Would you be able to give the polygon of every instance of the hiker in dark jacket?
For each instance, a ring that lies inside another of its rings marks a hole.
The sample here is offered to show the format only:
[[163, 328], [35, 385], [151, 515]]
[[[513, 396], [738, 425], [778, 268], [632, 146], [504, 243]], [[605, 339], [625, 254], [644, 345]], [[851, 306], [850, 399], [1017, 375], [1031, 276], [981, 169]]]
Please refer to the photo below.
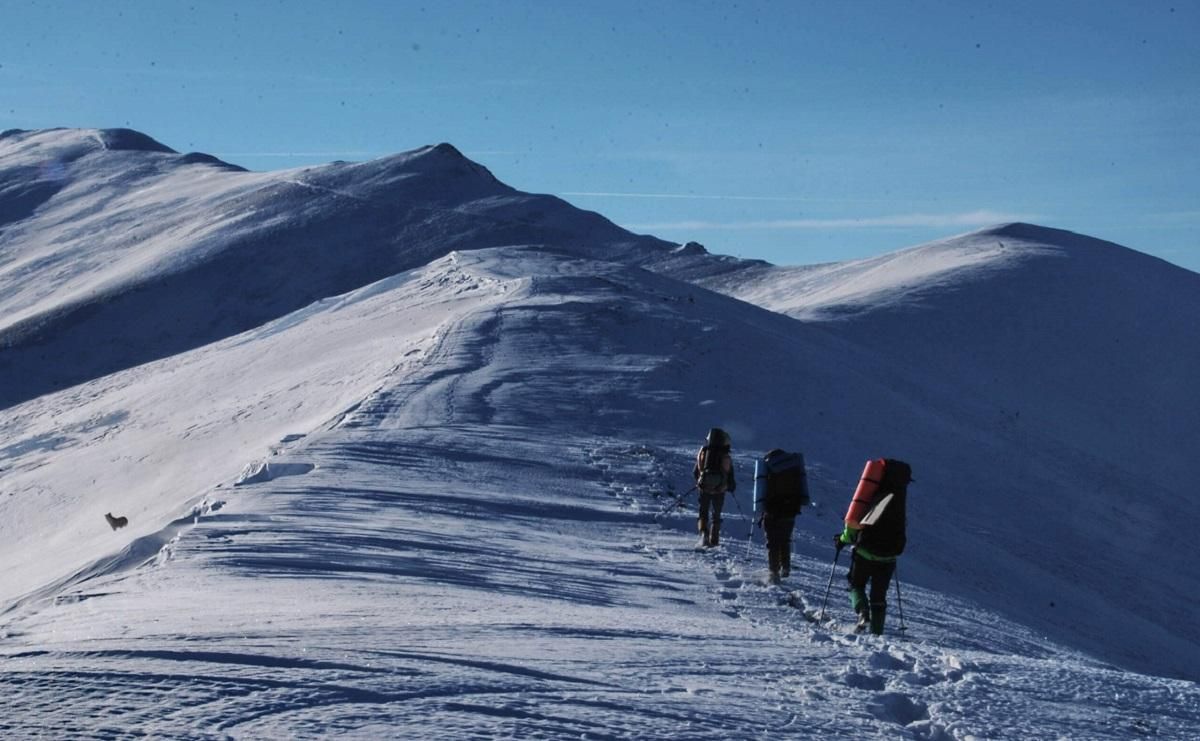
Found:
[[765, 455], [762, 462], [764, 484], [763, 491], [761, 525], [764, 531], [768, 553], [769, 579], [771, 583], [777, 583], [790, 575], [791, 542], [796, 518], [804, 505], [809, 502], [807, 479], [803, 455], [798, 453], [788, 453], [781, 449], [773, 449]]
[[[897, 560], [906, 545], [906, 489], [911, 480], [911, 467], [902, 461], [888, 459], [869, 462], [847, 516], [843, 531], [834, 537], [835, 548], [839, 551], [846, 545], [853, 545], [850, 569], [847, 575], [851, 605], [859, 617], [855, 632], [862, 632], [869, 627], [873, 634], [882, 634], [885, 625], [887, 605], [886, 595], [894, 574]], [[870, 480], [872, 475], [879, 475], [878, 480]], [[864, 487], [867, 482], [875, 486]]]
[[702, 544], [706, 547], [719, 546], [719, 537], [725, 493], [735, 491], [736, 485], [730, 452], [731, 440], [729, 434], [719, 428], [711, 428], [705, 444], [697, 453], [693, 474], [699, 494], [699, 508], [698, 529], [702, 537]]

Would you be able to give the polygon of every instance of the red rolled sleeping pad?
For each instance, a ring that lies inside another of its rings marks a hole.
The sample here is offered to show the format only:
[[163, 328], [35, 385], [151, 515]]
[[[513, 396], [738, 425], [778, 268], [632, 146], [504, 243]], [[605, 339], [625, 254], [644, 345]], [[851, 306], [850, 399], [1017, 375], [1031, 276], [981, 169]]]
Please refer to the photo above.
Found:
[[856, 529], [860, 528], [860, 522], [870, 509], [881, 484], [885, 467], [885, 459], [875, 459], [867, 462], [851, 502], [844, 519], [845, 523], [851, 527]]

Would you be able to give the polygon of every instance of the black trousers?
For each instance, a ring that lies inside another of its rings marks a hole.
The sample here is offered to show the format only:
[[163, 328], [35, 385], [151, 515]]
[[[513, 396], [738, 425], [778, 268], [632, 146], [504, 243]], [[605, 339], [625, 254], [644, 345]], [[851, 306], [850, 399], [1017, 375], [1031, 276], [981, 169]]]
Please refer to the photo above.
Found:
[[796, 517], [773, 517], [768, 514], [763, 517], [763, 527], [766, 538], [769, 568], [772, 573], [782, 570], [790, 571], [791, 541]]
[[855, 551], [852, 555], [851, 563], [847, 578], [849, 582], [851, 603], [856, 612], [862, 614], [868, 609], [882, 613], [887, 607], [886, 595], [896, 567], [895, 561], [875, 561], [864, 558]]

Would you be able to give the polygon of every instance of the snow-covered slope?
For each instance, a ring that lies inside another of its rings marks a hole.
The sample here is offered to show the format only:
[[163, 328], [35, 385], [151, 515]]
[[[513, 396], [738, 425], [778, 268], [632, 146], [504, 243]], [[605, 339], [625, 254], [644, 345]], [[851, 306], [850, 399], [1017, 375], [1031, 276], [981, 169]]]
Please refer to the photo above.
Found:
[[[4, 694], [21, 710], [0, 720], [9, 734], [37, 725], [51, 735], [267, 736], [441, 734], [469, 736], [750, 737], [773, 735], [964, 737], [1188, 737], [1199, 728], [1195, 580], [1156, 540], [1195, 509], [1160, 472], [1097, 466], [1093, 444], [1121, 451], [1120, 430], [1090, 429], [1086, 408], [1032, 378], [1030, 367], [1069, 368], [1080, 345], [1031, 336], [1041, 363], [960, 358], [955, 344], [923, 346], [952, 373], [882, 350], [878, 340], [907, 327], [991, 321], [986, 313], [943, 318], [940, 311], [981, 285], [996, 302], [1024, 291], [1037, 270], [998, 266], [928, 274], [920, 301], [891, 297], [831, 321], [794, 318], [678, 280], [674, 274], [725, 273], [724, 290], [737, 294], [762, 267], [636, 237], [552, 199], [554, 228], [518, 226], [537, 197], [508, 192], [457, 155], [435, 164], [434, 148], [375, 163], [330, 166], [339, 193], [377, 192], [368, 172], [388, 181], [399, 210], [437, 202], [387, 248], [365, 235], [333, 246], [392, 259], [379, 277], [331, 294], [330, 262], [275, 284], [284, 295], [317, 297], [303, 306], [230, 319], [215, 341], [202, 343], [204, 313], [180, 312], [192, 344], [152, 333], [153, 361], [110, 348], [114, 371], [10, 405], [0, 420], [0, 583]], [[102, 346], [127, 329], [103, 308], [140, 289], [120, 288], [85, 312], [60, 297], [89, 295], [88, 277], [155, 287], [226, 249], [163, 235], [139, 274], [128, 226], [110, 222], [94, 255], [69, 234], [70, 192], [102, 191], [136, 211], [173, 189], [116, 186], [121, 167], [100, 177], [78, 170], [59, 191], [6, 223], [0, 241], [5, 307], [30, 306], [42, 329], [12, 333], [2, 362], [41, 372], [75, 352], [69, 332]], [[809, 623], [830, 575], [830, 541], [865, 457], [898, 456], [914, 462], [909, 551], [901, 562], [904, 634], [896, 612], [884, 638], [845, 635], [849, 612], [835, 584], [826, 627]], [[796, 573], [785, 589], [762, 586], [761, 536], [747, 549], [750, 456], [778, 445], [805, 451], [818, 505], [798, 521]], [[689, 486], [690, 456], [712, 424], [733, 431], [741, 482], [720, 552], [694, 553], [688, 514], [657, 519], [652, 514]], [[200, 201], [175, 203], [174, 217], [198, 225], [233, 176], [263, 205], [228, 228], [228, 245], [253, 245], [262, 212], [295, 235], [306, 218], [249, 185], [296, 174], [244, 174], [217, 165], [173, 164], [180, 155], [141, 148], [185, 188], [196, 177]], [[33, 244], [41, 257], [23, 269], [58, 286], [37, 296], [12, 267]], [[1191, 283], [1145, 274], [1166, 300], [1191, 302]], [[2, 142], [94, 137], [103, 131], [7, 135]], [[1069, 314], [1064, 332], [1091, 336], [1090, 322]], [[1064, 259], [1060, 286], [1091, 269]], [[491, 244], [481, 213], [515, 242]], [[269, 305], [271, 284], [233, 301]], [[1096, 394], [1131, 381], [1097, 372]], [[459, 176], [498, 194], [455, 193]], [[1027, 239], [1021, 252], [1056, 251], [1054, 243]], [[320, 223], [332, 223], [340, 207], [321, 200]], [[108, 530], [107, 512], [130, 517], [127, 529]], [[1025, 334], [1041, 334], [1049, 320], [1018, 325]], [[272, 275], [283, 248], [258, 261]], [[168, 312], [166, 293], [143, 310]], [[55, 250], [78, 250], [49, 269]], [[85, 148], [97, 163], [115, 152]], [[770, 290], [788, 302], [785, 279]], [[441, 243], [429, 234], [452, 222]]]

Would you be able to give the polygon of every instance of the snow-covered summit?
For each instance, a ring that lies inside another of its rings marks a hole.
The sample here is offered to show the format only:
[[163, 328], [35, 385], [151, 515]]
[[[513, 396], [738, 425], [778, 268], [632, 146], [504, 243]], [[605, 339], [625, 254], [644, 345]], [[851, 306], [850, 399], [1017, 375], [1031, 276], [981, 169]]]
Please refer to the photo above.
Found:
[[[0, 162], [7, 167], [31, 164], [39, 166], [42, 176], [51, 175], [63, 176], [61, 172], [46, 173], [46, 168], [54, 164], [66, 165], [89, 155], [105, 152], [117, 152], [168, 155], [174, 155], [164, 161], [180, 164], [209, 164], [235, 170], [244, 169], [204, 153], [194, 152], [182, 154], [142, 132], [125, 128], [103, 129], [62, 129], [30, 130], [10, 129], [0, 133]], [[124, 159], [121, 166], [127, 166], [131, 160]]]
[[128, 128], [88, 129], [60, 129], [32, 130], [11, 129], [0, 132], [0, 146], [6, 157], [24, 152], [32, 154], [34, 150], [41, 150], [40, 156], [48, 155], [62, 159], [71, 159], [68, 154], [99, 150], [151, 152], [177, 154], [175, 150], [159, 142], [149, 135]]
[[401, 165], [415, 172], [424, 172], [443, 171], [449, 174], [461, 175], [471, 173], [486, 177], [495, 183], [499, 183], [485, 167], [467, 158], [458, 148], [447, 142], [443, 142], [435, 145], [429, 145], [407, 152], [381, 158], [380, 162], [392, 165]]
[[955, 286], [980, 283], [997, 276], [1019, 290], [1022, 280], [1017, 271], [1024, 270], [1031, 274], [1054, 269], [1054, 262], [1064, 258], [1083, 261], [1077, 264], [1097, 269], [1112, 269], [1115, 277], [1132, 268], [1134, 275], [1140, 275], [1143, 267], [1176, 283], [1190, 272], [1144, 254], [1105, 241], [1059, 229], [1021, 223], [999, 225], [865, 259], [811, 266], [783, 267], [758, 264], [728, 281], [724, 275], [712, 282], [733, 295], [803, 319], [835, 320], [896, 308], [921, 306], [924, 298]]

